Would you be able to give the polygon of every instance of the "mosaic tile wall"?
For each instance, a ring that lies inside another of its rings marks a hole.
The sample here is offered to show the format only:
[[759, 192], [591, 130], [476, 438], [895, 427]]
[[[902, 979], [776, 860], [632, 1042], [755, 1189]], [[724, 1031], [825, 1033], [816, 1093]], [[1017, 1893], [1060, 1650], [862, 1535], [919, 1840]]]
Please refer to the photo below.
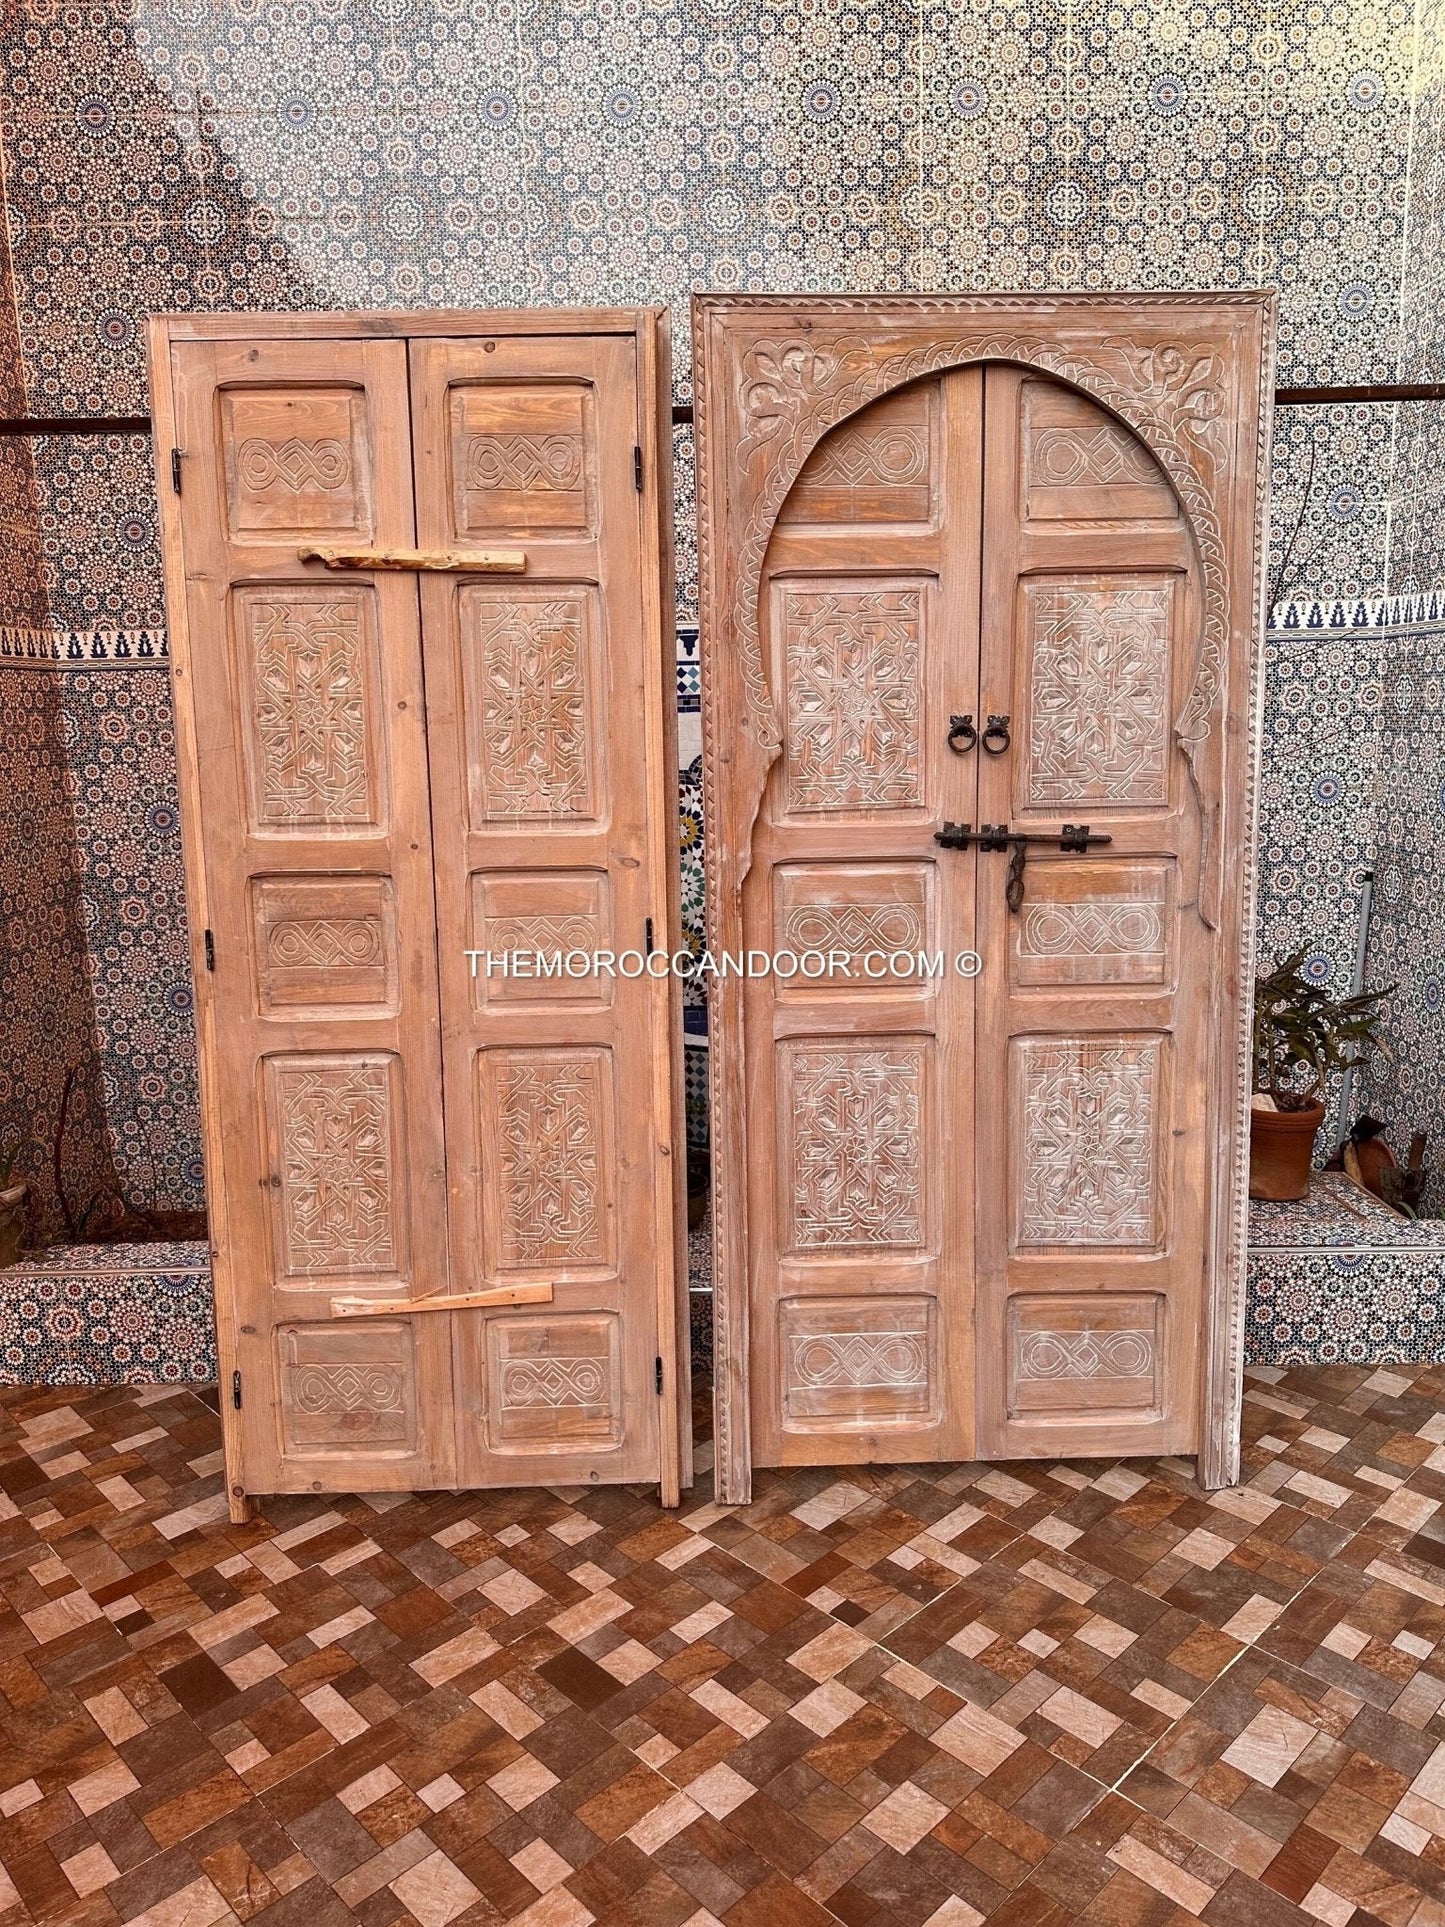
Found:
[[[0, 33], [4, 237], [13, 261], [0, 304], [6, 411], [51, 415], [145, 412], [143, 319], [147, 311], [627, 301], [671, 302], [677, 322], [678, 399], [691, 398], [685, 300], [694, 286], [811, 289], [1279, 286], [1282, 382], [1296, 384], [1439, 376], [1445, 337], [1443, 0], [1300, 0], [1262, 9], [1251, 0], [940, 7], [827, 0], [317, 0], [302, 13], [245, 0], [13, 0]], [[111, 1168], [138, 1199], [187, 1206], [198, 1198], [195, 1096], [152, 475], [145, 438], [61, 436], [0, 448], [0, 664], [8, 715], [23, 714], [21, 776], [38, 856], [11, 859], [31, 910], [11, 931], [0, 1075], [0, 1137], [43, 1132], [59, 1055], [84, 1060], [88, 1182]], [[1399, 704], [1403, 659], [1370, 602], [1445, 583], [1445, 456], [1438, 408], [1353, 407], [1280, 411], [1275, 468], [1274, 599], [1307, 607], [1272, 636], [1262, 953], [1306, 933], [1322, 973], [1346, 980], [1376, 808], [1406, 878], [1423, 878], [1431, 846], [1418, 799], [1435, 682], [1416, 673], [1408, 728]], [[1379, 967], [1410, 974], [1396, 1014], [1417, 1084], [1445, 1055], [1427, 915], [1408, 923], [1414, 880], [1376, 926]], [[696, 619], [689, 432], [677, 432], [679, 617]], [[688, 769], [696, 753], [686, 638], [680, 646], [684, 834], [701, 835]], [[1398, 1091], [1403, 1110], [1440, 1101], [1434, 1084]]]

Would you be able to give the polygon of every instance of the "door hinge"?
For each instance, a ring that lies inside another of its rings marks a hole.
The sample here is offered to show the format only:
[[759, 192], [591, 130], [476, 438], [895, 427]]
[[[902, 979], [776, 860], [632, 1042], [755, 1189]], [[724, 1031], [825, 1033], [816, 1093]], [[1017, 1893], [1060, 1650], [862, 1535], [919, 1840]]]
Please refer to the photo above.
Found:
[[233, 1371], [231, 1388], [233, 1408], [238, 1411], [242, 1409], [242, 1374], [238, 1369]]
[[640, 445], [635, 445], [633, 452], [633, 468], [635, 489], [640, 493], [643, 489], [643, 453]]
[[645, 954], [648, 958], [654, 953], [654, 932], [653, 919], [649, 917], [645, 921]]
[[664, 1388], [664, 1380], [663, 1359], [658, 1355], [655, 1359], [655, 1390], [658, 1397], [662, 1396]]
[[181, 469], [182, 451], [177, 447], [173, 447], [171, 451], [171, 475], [173, 490], [178, 496], [182, 491], [182, 473]]
[[207, 928], [204, 933], [204, 953], [206, 970], [213, 973], [215, 969], [215, 946], [213, 932]]

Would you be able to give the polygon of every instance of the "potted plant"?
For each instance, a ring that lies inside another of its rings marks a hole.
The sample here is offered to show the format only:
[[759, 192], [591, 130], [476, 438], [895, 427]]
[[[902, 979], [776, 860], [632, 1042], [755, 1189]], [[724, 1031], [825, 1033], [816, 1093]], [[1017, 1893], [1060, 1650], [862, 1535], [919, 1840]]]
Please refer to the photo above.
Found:
[[1251, 1116], [1250, 1196], [1283, 1202], [1307, 1197], [1317, 1132], [1326, 1112], [1320, 1093], [1330, 1072], [1359, 1061], [1367, 1049], [1378, 1044], [1378, 1006], [1391, 990], [1361, 993], [1340, 1000], [1306, 978], [1303, 968], [1305, 953], [1301, 949], [1256, 981], [1253, 1029], [1254, 1089]]
[[16, 1181], [14, 1176], [19, 1150], [17, 1146], [0, 1146], [0, 1268], [8, 1267], [17, 1261], [26, 1223], [26, 1210], [29, 1188], [25, 1181]]

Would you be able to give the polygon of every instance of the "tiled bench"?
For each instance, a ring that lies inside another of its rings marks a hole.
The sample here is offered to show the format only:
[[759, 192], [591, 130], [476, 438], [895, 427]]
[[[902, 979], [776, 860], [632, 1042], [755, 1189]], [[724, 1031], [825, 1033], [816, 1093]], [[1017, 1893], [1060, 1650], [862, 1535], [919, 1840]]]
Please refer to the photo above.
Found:
[[209, 1252], [204, 1242], [63, 1246], [28, 1255], [23, 1263], [0, 1270], [0, 1384], [86, 1385], [214, 1382], [217, 1370]]
[[1295, 1204], [1251, 1203], [1245, 1355], [1250, 1364], [1272, 1365], [1440, 1362], [1445, 1356], [1445, 1220], [1404, 1221], [1335, 1173], [1315, 1173], [1310, 1198]]

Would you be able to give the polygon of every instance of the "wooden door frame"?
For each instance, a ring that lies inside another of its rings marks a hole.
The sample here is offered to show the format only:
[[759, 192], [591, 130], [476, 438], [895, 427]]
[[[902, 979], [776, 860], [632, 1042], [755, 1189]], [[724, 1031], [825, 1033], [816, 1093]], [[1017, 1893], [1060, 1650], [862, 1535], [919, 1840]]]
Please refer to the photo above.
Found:
[[[1202, 884], [1202, 913], [1218, 930], [1233, 967], [1220, 973], [1216, 1033], [1208, 1100], [1225, 1172], [1211, 1198], [1204, 1284], [1204, 1388], [1197, 1475], [1207, 1489], [1237, 1480], [1242, 1379], [1256, 877], [1254, 850], [1263, 685], [1264, 564], [1277, 298], [1271, 291], [1233, 293], [815, 297], [703, 295], [693, 296], [707, 924], [712, 955], [743, 949], [742, 904], [754, 826], [783, 737], [762, 654], [760, 596], [769, 541], [787, 493], [823, 434], [890, 391], [977, 362], [1015, 363], [1073, 387], [1123, 421], [1152, 451], [1177, 491], [1200, 569], [1202, 619], [1192, 684], [1173, 731], [1192, 773], [1207, 771], [1221, 798]], [[709, 986], [716, 1484], [721, 1503], [744, 1504], [751, 1494], [744, 997], [739, 977], [715, 976]], [[1225, 874], [1242, 874], [1240, 890], [1222, 889]]]
[[[666, 929], [677, 940], [681, 916], [676, 816], [677, 747], [670, 346], [670, 313], [665, 307], [627, 308], [160, 314], [148, 318], [148, 354], [180, 795], [180, 812], [196, 1014], [202, 1141], [206, 1170], [228, 1501], [233, 1522], [249, 1518], [252, 1504], [237, 1474], [243, 1463], [240, 1414], [224, 1391], [236, 1364], [233, 1340], [235, 1305], [219, 1111], [209, 1092], [214, 1058], [215, 1013], [203, 941], [211, 920], [199, 807], [199, 757], [192, 700], [191, 650], [184, 564], [181, 481], [183, 463], [170, 361], [172, 345], [190, 342], [395, 340], [500, 336], [625, 336], [636, 342], [640, 465], [641, 567], [645, 643], [656, 665], [645, 724], [649, 755], [660, 756], [662, 780], [649, 817], [649, 847], [665, 890]], [[680, 979], [669, 974], [657, 1000], [660, 1010], [652, 1098], [659, 1125], [654, 1177], [659, 1219], [672, 1225], [671, 1245], [659, 1255], [655, 1293], [658, 1342], [664, 1358], [664, 1398], [674, 1423], [658, 1425], [663, 1503], [676, 1505], [680, 1488], [692, 1485], [691, 1369], [687, 1282], [685, 1118]]]

